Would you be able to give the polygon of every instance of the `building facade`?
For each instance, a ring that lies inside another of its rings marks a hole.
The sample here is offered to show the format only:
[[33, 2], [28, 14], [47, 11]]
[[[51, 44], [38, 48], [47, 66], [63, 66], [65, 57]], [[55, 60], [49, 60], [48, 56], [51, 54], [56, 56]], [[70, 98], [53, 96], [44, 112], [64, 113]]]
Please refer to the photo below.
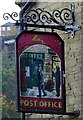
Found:
[[9, 22], [4, 24], [1, 26], [1, 36], [9, 36], [16, 35], [18, 32], [18, 30], [14, 24], [14, 23]]
[[[70, 112], [78, 110], [80, 111], [80, 114], [79, 118], [83, 118], [83, 109], [82, 104], [83, 104], [82, 100], [83, 95], [82, 91], [83, 91], [82, 85], [83, 81], [83, 70], [82, 66], [83, 56], [83, 27], [82, 29], [83, 21], [82, 19], [83, 15], [83, 2], [74, 2], [75, 8], [75, 25], [81, 25], [81, 29], [80, 30], [75, 32], [75, 34], [74, 38], [71, 38], [71, 34], [69, 33], [66, 34], [65, 32], [58, 30], [54, 30], [54, 32], [55, 32], [61, 37], [65, 44], [64, 47], [65, 65], [65, 73], [66, 75], [65, 79], [66, 83], [66, 111], [69, 112]], [[45, 10], [51, 12], [56, 9], [60, 10], [66, 7], [66, 8], [70, 8], [71, 2], [34, 2], [28, 5], [30, 6], [26, 9], [33, 9], [40, 8]], [[60, 116], [54, 115], [39, 115], [41, 114], [35, 115], [36, 114], [31, 114], [31, 118], [41, 117], [46, 118], [51, 118], [51, 117], [63, 119], [61, 118], [70, 118], [70, 116], [64, 115], [58, 115]], [[16, 4], [17, 4], [22, 7], [28, 1], [21, 1], [16, 0]], [[39, 31], [51, 32], [51, 30], [49, 29], [43, 29], [37, 28], [34, 30]]]
[[15, 43], [15, 36], [16, 36], [18, 32], [18, 28], [15, 28], [17, 27], [13, 24], [15, 23], [8, 22], [4, 24], [0, 27], [1, 30], [0, 31], [1, 36], [0, 34], [0, 47], [1, 45], [0, 50], [4, 49], [2, 48], [7, 48], [9, 52], [10, 50], [14, 51], [14, 47], [13, 46]]

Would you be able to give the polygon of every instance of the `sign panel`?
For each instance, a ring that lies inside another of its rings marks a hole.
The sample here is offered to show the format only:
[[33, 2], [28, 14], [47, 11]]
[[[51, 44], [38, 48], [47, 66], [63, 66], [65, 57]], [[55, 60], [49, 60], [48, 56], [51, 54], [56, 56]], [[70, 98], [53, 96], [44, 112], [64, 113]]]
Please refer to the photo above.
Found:
[[17, 61], [17, 76], [18, 94], [18, 110], [24, 112], [32, 112], [37, 113], [35, 112], [42, 113], [62, 113], [66, 111], [65, 108], [65, 87], [63, 74], [64, 72], [64, 43], [59, 36], [55, 33], [50, 33], [32, 32], [24, 31], [18, 35], [16, 39]]

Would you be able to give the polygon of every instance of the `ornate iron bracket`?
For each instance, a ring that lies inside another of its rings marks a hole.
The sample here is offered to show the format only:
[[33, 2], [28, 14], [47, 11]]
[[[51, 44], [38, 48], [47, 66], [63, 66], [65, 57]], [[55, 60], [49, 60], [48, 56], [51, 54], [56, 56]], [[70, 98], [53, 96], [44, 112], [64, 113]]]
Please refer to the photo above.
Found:
[[72, 39], [75, 35], [75, 32], [81, 29], [81, 25], [67, 25], [65, 26], [66, 32], [64, 33], [71, 33], [71, 34]]
[[14, 19], [19, 15], [15, 12], [11, 13], [13, 14], [5, 13], [3, 16], [4, 19], [7, 20], [8, 20], [10, 16], [15, 22], [16, 20], [16, 24], [15, 25], [21, 26], [26, 28], [27, 29], [28, 27], [32, 27], [47, 28], [56, 29], [64, 31], [67, 33], [71, 33], [71, 37], [73, 38], [75, 34], [74, 33], [78, 30], [80, 30], [81, 26], [82, 25], [74, 25], [75, 21], [74, 13], [74, 9], [75, 7], [73, 2], [71, 5], [71, 9], [65, 8], [60, 11], [59, 10], [55, 10], [51, 13], [40, 8], [38, 8], [35, 10], [29, 10], [25, 11], [24, 15], [23, 16], [23, 17], [18, 20]]

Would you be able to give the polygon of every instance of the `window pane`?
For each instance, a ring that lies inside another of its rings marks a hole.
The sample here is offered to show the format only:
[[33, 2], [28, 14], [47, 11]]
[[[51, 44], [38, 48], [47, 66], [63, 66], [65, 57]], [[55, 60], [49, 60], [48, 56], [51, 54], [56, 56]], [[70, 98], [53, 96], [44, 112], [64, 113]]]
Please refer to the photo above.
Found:
[[2, 31], [5, 31], [5, 27], [2, 27]]
[[10, 31], [10, 27], [7, 27], [7, 30]]

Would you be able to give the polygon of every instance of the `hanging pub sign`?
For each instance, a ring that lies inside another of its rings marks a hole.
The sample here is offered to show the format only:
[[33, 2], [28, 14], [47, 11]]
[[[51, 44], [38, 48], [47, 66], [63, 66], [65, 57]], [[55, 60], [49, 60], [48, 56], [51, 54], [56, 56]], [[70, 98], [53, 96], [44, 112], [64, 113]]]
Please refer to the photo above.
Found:
[[16, 52], [17, 58], [17, 78], [18, 96], [18, 111], [23, 112], [42, 113], [63, 113], [66, 111], [65, 102], [65, 86], [63, 74], [64, 74], [64, 43], [59, 36], [55, 33], [49, 33], [37, 32], [23, 31], [16, 37], [16, 48], [17, 54]]

